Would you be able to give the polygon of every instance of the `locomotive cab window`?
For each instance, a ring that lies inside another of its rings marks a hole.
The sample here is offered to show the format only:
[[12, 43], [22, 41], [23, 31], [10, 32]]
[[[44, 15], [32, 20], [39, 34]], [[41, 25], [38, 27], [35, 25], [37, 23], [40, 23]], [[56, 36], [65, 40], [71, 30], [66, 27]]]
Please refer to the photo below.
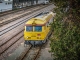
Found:
[[26, 31], [33, 31], [33, 26], [26, 26]]
[[42, 26], [35, 26], [34, 29], [34, 31], [39, 32], [43, 31], [42, 30]]

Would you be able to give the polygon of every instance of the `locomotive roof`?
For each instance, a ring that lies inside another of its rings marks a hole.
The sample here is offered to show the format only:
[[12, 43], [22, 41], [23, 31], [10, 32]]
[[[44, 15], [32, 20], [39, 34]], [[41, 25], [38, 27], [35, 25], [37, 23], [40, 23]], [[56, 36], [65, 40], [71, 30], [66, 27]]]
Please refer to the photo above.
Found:
[[36, 24], [43, 24], [47, 22], [52, 16], [52, 13], [51, 13], [45, 12], [47, 13], [42, 13], [36, 16], [34, 17], [36, 18], [33, 18], [27, 21], [26, 24], [31, 24], [35, 21]]
[[46, 18], [49, 13], [50, 12], [44, 12], [46, 13], [42, 13], [38, 15], [35, 17], [36, 19], [45, 20], [45, 16]]

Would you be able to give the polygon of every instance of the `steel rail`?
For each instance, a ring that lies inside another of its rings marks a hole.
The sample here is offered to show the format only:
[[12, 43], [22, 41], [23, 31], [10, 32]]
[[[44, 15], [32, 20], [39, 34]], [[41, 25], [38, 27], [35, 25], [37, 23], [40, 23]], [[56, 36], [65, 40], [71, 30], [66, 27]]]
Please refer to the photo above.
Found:
[[[25, 20], [28, 18], [29, 19], [35, 16], [29, 16], [31, 17], [29, 17], [25, 18], [25, 19], [18, 22], [13, 25], [10, 26], [0, 31], [0, 33], [1, 31], [0, 36], [13, 29], [23, 23], [27, 21]], [[41, 13], [41, 12], [37, 13], [36, 12], [35, 17], [37, 15]], [[47, 6], [47, 8], [48, 8], [48, 7]], [[13, 26], [14, 26], [14, 27], [13, 28]], [[5, 31], [5, 32], [4, 33], [4, 31]]]
[[39, 49], [36, 54], [32, 59], [32, 60], [36, 60], [38, 57], [40, 53], [42, 47], [43, 46], [39, 47]]
[[[5, 51], [9, 49], [9, 47], [10, 47], [14, 44], [22, 37], [23, 37], [23, 36], [20, 32], [19, 34], [18, 33], [15, 37], [11, 37], [13, 38], [7, 41], [7, 42], [0, 46], [2, 49], [2, 51], [0, 51], [0, 55], [4, 53]], [[20, 34], [21, 34], [19, 37], [16, 37]], [[3, 47], [6, 46], [5, 48]], [[15, 40], [13, 40], [14, 38]], [[23, 34], [23, 31], [22, 32]], [[17, 39], [15, 39], [15, 38], [16, 38]], [[13, 41], [13, 42], [12, 43], [12, 41]], [[7, 45], [8, 44], [10, 45]]]
[[[0, 55], [4, 53], [5, 51], [9, 49], [9, 47], [11, 47], [14, 43], [15, 45], [15, 41], [16, 43], [22, 36], [23, 38], [23, 34], [20, 38], [17, 38], [18, 39], [11, 43], [13, 44], [10, 44], [9, 42], [10, 45], [5, 48], [1, 51], [0, 50]], [[20, 34], [21, 31], [22, 33], [24, 29], [23, 29], [15, 35], [8, 40], [2, 44], [0, 45], [1, 49], [3, 45], [4, 48], [4, 45], [8, 44], [9, 40], [10, 41], [14, 38], [16, 38], [16, 36]]]
[[[40, 56], [39, 54], [40, 54], [42, 47], [45, 47], [48, 41], [46, 43], [40, 46], [37, 46], [37, 47], [32, 47], [29, 49], [28, 50], [27, 49], [23, 50], [23, 52], [21, 53], [22, 54], [15, 59], [15, 60], [25, 60], [25, 58], [28, 58], [29, 54], [31, 55], [30, 53], [33, 51], [36, 51], [30, 60], [37, 60], [38, 57]], [[34, 50], [32, 50], [32, 48], [36, 48]], [[27, 51], [26, 51], [27, 50]], [[31, 50], [32, 50], [32, 51]], [[28, 59], [27, 60], [28, 60]]]
[[4, 16], [5, 15], [14, 13], [19, 11], [26, 10], [33, 7], [39, 6], [41, 5], [36, 5], [34, 6], [28, 6], [24, 8], [16, 9], [3, 12], [0, 12], [0, 17]]
[[25, 49], [21, 54], [21, 55], [16, 58], [16, 60], [23, 60], [26, 55], [28, 54], [32, 47], [31, 45], [30, 47]]
[[36, 10], [34, 10], [30, 12], [17, 17], [10, 20], [6, 20], [6, 21], [0, 23], [0, 27], [9, 23], [21, 18], [26, 16], [27, 15], [32, 13], [45, 7], [47, 6], [44, 6]]

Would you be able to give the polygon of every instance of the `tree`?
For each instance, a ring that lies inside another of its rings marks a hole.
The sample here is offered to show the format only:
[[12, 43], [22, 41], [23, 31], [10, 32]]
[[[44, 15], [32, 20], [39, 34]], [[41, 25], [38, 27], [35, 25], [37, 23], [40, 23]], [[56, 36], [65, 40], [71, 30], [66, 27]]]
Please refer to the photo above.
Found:
[[56, 14], [55, 19], [54, 17], [54, 21], [52, 25], [53, 30], [54, 30], [52, 39], [51, 40], [51, 45], [50, 43], [51, 48], [51, 52], [55, 53], [53, 54], [54, 58], [54, 60], [79, 60], [80, 58], [80, 16], [79, 18], [80, 9], [78, 8], [80, 8], [79, 4], [80, 0], [53, 0], [54, 4], [56, 7], [54, 10], [54, 11]]

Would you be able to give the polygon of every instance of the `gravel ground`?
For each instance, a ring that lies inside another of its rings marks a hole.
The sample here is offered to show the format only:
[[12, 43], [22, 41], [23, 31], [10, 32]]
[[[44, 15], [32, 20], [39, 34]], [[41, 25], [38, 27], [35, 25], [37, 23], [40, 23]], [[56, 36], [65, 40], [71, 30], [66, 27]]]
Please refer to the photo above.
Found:
[[53, 56], [52, 58], [50, 51], [49, 53], [50, 49], [50, 40], [47, 45], [41, 50], [40, 57], [36, 60], [53, 60]]
[[6, 60], [14, 60], [22, 53], [25, 48], [23, 43], [21, 43], [21, 44], [14, 52], [9, 54], [7, 58], [4, 59]]
[[[53, 60], [53, 56], [52, 58], [50, 51], [49, 53], [50, 49], [50, 40], [47, 45], [41, 49], [41, 51], [40, 55], [37, 60]], [[25, 50], [24, 43], [21, 43], [21, 44], [13, 53], [9, 54], [7, 58], [4, 59], [7, 60], [15, 60], [17, 56], [18, 57], [21, 53], [22, 51], [23, 53], [24, 48]]]

